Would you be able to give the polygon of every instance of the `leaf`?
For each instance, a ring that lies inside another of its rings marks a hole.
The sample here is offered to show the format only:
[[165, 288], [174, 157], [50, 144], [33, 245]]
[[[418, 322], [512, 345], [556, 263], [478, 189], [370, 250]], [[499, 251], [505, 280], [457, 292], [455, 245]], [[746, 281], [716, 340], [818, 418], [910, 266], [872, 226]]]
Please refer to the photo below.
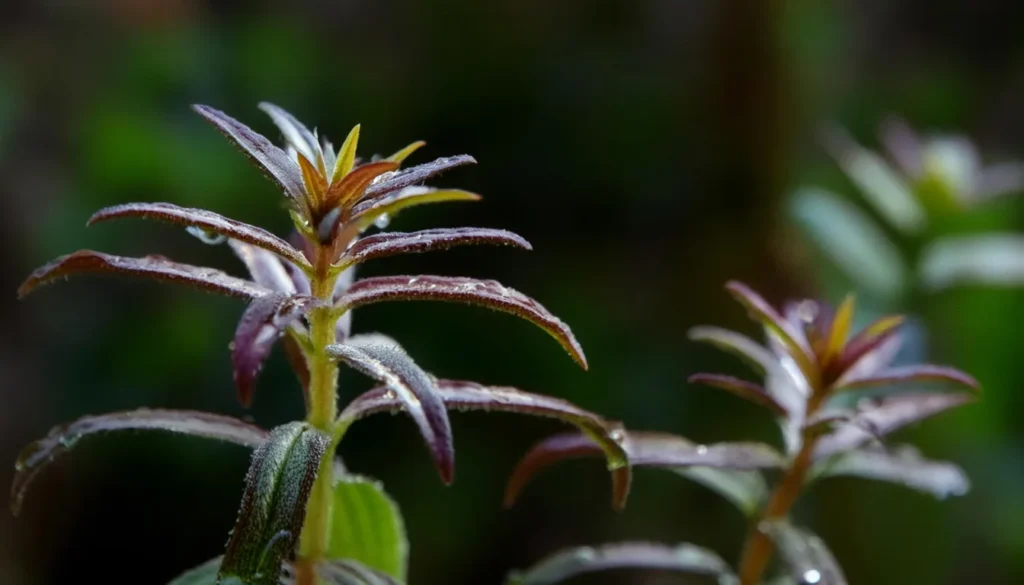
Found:
[[71, 254], [59, 257], [34, 271], [18, 289], [18, 297], [22, 298], [40, 286], [73, 275], [89, 273], [113, 273], [150, 278], [160, 281], [187, 285], [199, 289], [231, 296], [253, 299], [269, 294], [271, 291], [255, 283], [234, 277], [215, 269], [176, 263], [161, 256], [152, 255], [139, 258], [116, 256], [90, 250], [80, 250]]
[[790, 572], [798, 583], [822, 585], [846, 585], [847, 582], [835, 558], [821, 539], [807, 531], [793, 526], [785, 520], [765, 521], [759, 527], [766, 532], [776, 545], [782, 558], [788, 566]]
[[950, 367], [927, 364], [913, 365], [889, 368], [877, 373], [845, 378], [841, 386], [837, 385], [837, 391], [845, 391], [910, 383], [941, 382], [949, 383], [959, 386], [965, 386], [976, 391], [980, 391], [980, 385], [973, 377], [959, 370]]
[[838, 454], [815, 465], [810, 474], [815, 479], [837, 476], [853, 476], [889, 482], [928, 493], [939, 499], [964, 495], [969, 491], [970, 482], [961, 468], [951, 463], [925, 460], [913, 446], [904, 445], [887, 452], [879, 449], [871, 450], [860, 449]]
[[759, 295], [744, 284], [736, 281], [730, 281], [725, 287], [738, 302], [746, 308], [752, 317], [777, 336], [805, 376], [811, 381], [817, 376], [817, 367], [810, 357], [810, 350], [803, 336], [766, 301]]
[[698, 326], [690, 329], [687, 334], [691, 340], [709, 343], [722, 350], [733, 354], [741, 358], [754, 368], [758, 373], [763, 375], [775, 366], [776, 360], [772, 353], [762, 345], [742, 334], [713, 326]]
[[231, 347], [231, 356], [233, 368], [233, 377], [239, 400], [245, 408], [251, 406], [254, 382], [263, 362], [269, 354], [274, 344], [288, 326], [303, 316], [320, 301], [312, 297], [296, 295], [289, 296], [275, 293], [257, 299], [251, 303], [239, 321]]
[[1024, 164], [1015, 161], [993, 164], [981, 170], [975, 179], [974, 188], [966, 194], [969, 201], [975, 204], [986, 202], [999, 197], [1019, 193], [1024, 189]]
[[366, 228], [382, 217], [392, 217], [402, 210], [411, 207], [424, 204], [455, 201], [477, 201], [482, 198], [477, 194], [461, 190], [447, 189], [443, 190], [416, 186], [418, 187], [407, 187], [394, 194], [374, 199], [365, 199], [353, 207], [352, 216], [352, 222], [355, 227], [361, 230]]
[[472, 156], [466, 155], [457, 155], [457, 156], [438, 158], [433, 161], [397, 172], [393, 175], [373, 185], [365, 191], [367, 199], [374, 199], [406, 187], [412, 186], [452, 168], [469, 164], [475, 164], [476, 160]]
[[221, 562], [222, 557], [216, 557], [183, 573], [171, 581], [168, 585], [216, 585], [219, 566]]
[[303, 201], [305, 196], [300, 170], [296, 163], [282, 150], [274, 145], [264, 137], [240, 122], [220, 111], [205, 105], [194, 105], [193, 109], [213, 125], [240, 149], [270, 178], [279, 184], [284, 190], [286, 195], [294, 201]]
[[846, 343], [850, 330], [852, 322], [855, 303], [855, 296], [850, 294], [843, 301], [832, 320], [823, 354], [820, 358], [821, 363], [825, 364], [829, 364], [838, 357]]
[[666, 570], [699, 575], [717, 576], [720, 584], [735, 583], [735, 577], [727, 564], [713, 551], [687, 543], [672, 545], [644, 542], [622, 542], [589, 547], [581, 547], [564, 550], [549, 557], [523, 572], [512, 572], [505, 583], [509, 585], [553, 585], [582, 574], [613, 569], [629, 568]]
[[297, 158], [306, 192], [311, 207], [316, 207], [324, 200], [328, 187], [326, 180], [313, 163], [302, 154], [297, 152]]
[[218, 573], [218, 579], [237, 578], [247, 585], [277, 585], [283, 562], [294, 546], [303, 522], [308, 498], [330, 440], [328, 436], [304, 422], [293, 422], [273, 429], [268, 440], [255, 451], [245, 482], [246, 486], [239, 512]]
[[390, 161], [378, 161], [364, 164], [354, 169], [338, 181], [331, 184], [326, 193], [324, 200], [324, 210], [336, 207], [348, 208], [361, 198], [373, 181], [385, 173], [391, 172], [398, 168], [398, 164]]
[[[331, 184], [337, 183], [352, 171], [354, 166], [361, 125], [358, 124], [353, 127], [340, 148], [338, 154], [331, 178]], [[397, 164], [402, 161], [393, 161]]]
[[319, 143], [313, 133], [303, 124], [290, 113], [272, 103], [263, 101], [259, 103], [258, 107], [269, 115], [288, 143], [292, 146], [309, 161], [315, 161], [321, 150]]
[[922, 146], [917, 135], [904, 119], [896, 116], [889, 116], [881, 124], [879, 133], [882, 144], [888, 154], [904, 174], [915, 179], [919, 178], [923, 172]]
[[369, 304], [390, 301], [425, 300], [473, 304], [514, 315], [532, 322], [557, 340], [560, 344], [581, 367], [587, 369], [587, 362], [582, 349], [569, 327], [536, 301], [494, 280], [481, 280], [469, 278], [422, 275], [418, 276], [389, 276], [365, 278], [357, 281], [338, 301], [338, 306], [349, 310]]
[[[818, 460], [836, 453], [852, 449], [877, 437], [883, 437], [905, 426], [922, 420], [945, 411], [975, 401], [975, 396], [970, 393], [915, 393], [872, 399], [866, 399], [861, 401], [851, 422], [840, 426], [835, 432], [821, 438], [815, 448], [814, 459]], [[873, 429], [871, 433], [864, 429]]]
[[420, 253], [449, 249], [456, 246], [471, 245], [506, 245], [532, 251], [532, 246], [521, 236], [505, 230], [481, 228], [441, 228], [424, 230], [410, 233], [394, 232], [382, 232], [359, 239], [349, 247], [340, 261], [342, 265], [362, 263], [374, 259], [401, 254]]
[[889, 316], [878, 319], [859, 333], [845, 345], [834, 370], [842, 373], [836, 384], [842, 384], [845, 378], [869, 375], [889, 366], [895, 358], [902, 343], [898, 329], [906, 319], [901, 316]]
[[327, 555], [332, 560], [355, 560], [369, 567], [383, 572], [400, 581], [406, 581], [408, 543], [403, 520], [397, 504], [384, 492], [381, 483], [364, 478], [350, 476], [341, 478], [334, 486], [330, 541]]
[[387, 160], [401, 164], [413, 153], [427, 144], [423, 141], [417, 141], [412, 143], [388, 157]]
[[55, 427], [42, 439], [32, 443], [21, 451], [16, 464], [16, 472], [11, 489], [11, 510], [17, 516], [27, 490], [33, 480], [43, 469], [68, 452], [82, 439], [100, 433], [129, 430], [158, 430], [226, 441], [252, 448], [262, 443], [267, 435], [267, 431], [234, 418], [205, 412], [155, 409], [139, 409], [132, 411], [126, 411], [83, 417], [73, 422]]
[[229, 239], [228, 244], [237, 256], [245, 265], [252, 278], [256, 283], [273, 291], [288, 294], [294, 294], [298, 291], [297, 282], [303, 282], [308, 289], [308, 277], [290, 274], [288, 268], [279, 258], [267, 251], [237, 240]]
[[393, 339], [379, 334], [353, 336], [344, 343], [327, 346], [328, 354], [360, 372], [386, 384], [388, 388], [405, 407], [417, 425], [431, 453], [443, 481], [449, 485], [453, 479], [454, 465], [454, 448], [449, 419], [443, 402], [438, 393], [434, 382]]
[[309, 268], [309, 263], [301, 252], [284, 240], [261, 228], [228, 218], [207, 210], [194, 208], [186, 208], [167, 203], [128, 203], [105, 208], [98, 211], [89, 218], [87, 225], [115, 219], [132, 218], [153, 219], [179, 225], [194, 226], [234, 239], [239, 240], [273, 253], [299, 266]]
[[716, 374], [699, 373], [690, 376], [687, 381], [691, 384], [702, 384], [721, 389], [759, 405], [766, 407], [778, 416], [785, 416], [786, 412], [784, 408], [770, 396], [762, 386], [734, 377]]
[[1013, 234], [991, 234], [977, 236], [947, 237], [933, 242], [924, 249], [919, 271], [920, 280], [926, 288], [933, 291], [961, 285], [1006, 286], [1018, 286], [1024, 283], [1024, 236]]
[[386, 574], [366, 566], [356, 561], [330, 561], [317, 564], [316, 569], [317, 573], [325, 585], [400, 585], [401, 582], [392, 578]]
[[702, 485], [715, 492], [733, 504], [742, 512], [749, 517], [753, 517], [760, 512], [760, 508], [767, 499], [768, 493], [767, 485], [761, 473], [754, 471], [735, 470], [692, 466], [694, 467], [679, 467], [671, 470], [683, 477]]
[[[624, 505], [628, 484], [628, 469], [625, 476], [617, 472], [626, 466], [626, 454], [619, 442], [620, 431], [617, 426], [604, 420], [598, 415], [580, 408], [567, 401], [548, 396], [529, 393], [510, 387], [486, 386], [471, 382], [451, 380], [436, 380], [435, 390], [448, 409], [494, 411], [553, 418], [577, 427], [584, 434], [572, 437], [582, 437], [588, 454], [604, 455], [608, 462], [608, 469], [616, 473], [615, 479], [620, 489], [615, 492], [615, 504], [618, 508]], [[403, 406], [396, 396], [389, 394], [386, 388], [377, 388], [364, 393], [352, 401], [339, 417], [340, 422], [348, 424], [369, 415], [382, 412], [391, 412]]]

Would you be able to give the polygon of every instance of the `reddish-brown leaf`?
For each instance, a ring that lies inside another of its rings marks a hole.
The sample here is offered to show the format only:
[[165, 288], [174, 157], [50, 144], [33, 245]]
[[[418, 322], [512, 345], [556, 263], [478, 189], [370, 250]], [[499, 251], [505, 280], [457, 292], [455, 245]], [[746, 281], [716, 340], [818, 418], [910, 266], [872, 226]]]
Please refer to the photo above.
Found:
[[927, 364], [920, 364], [890, 368], [873, 374], [848, 378], [843, 381], [842, 385], [836, 388], [837, 392], [901, 384], [909, 384], [935, 382], [942, 382], [967, 387], [976, 391], [980, 391], [980, 385], [974, 378], [964, 372], [950, 367]]
[[473, 304], [512, 314], [532, 322], [555, 338], [580, 366], [586, 369], [587, 363], [582, 348], [567, 325], [552, 314], [538, 302], [493, 280], [480, 280], [469, 278], [424, 275], [420, 276], [390, 276], [365, 278], [356, 282], [338, 301], [338, 306], [349, 309], [378, 302], [424, 300]]
[[744, 380], [729, 376], [716, 374], [701, 373], [692, 375], [687, 379], [690, 384], [702, 384], [721, 389], [767, 408], [779, 416], [786, 416], [786, 410], [770, 396], [762, 386]]
[[339, 181], [329, 186], [324, 198], [324, 210], [336, 207], [349, 207], [361, 198], [374, 180], [385, 173], [393, 171], [399, 167], [398, 163], [387, 161], [378, 161], [364, 164], [355, 168]]
[[395, 232], [382, 232], [359, 239], [343, 254], [341, 264], [355, 264], [378, 258], [402, 254], [419, 253], [450, 249], [457, 246], [474, 245], [506, 245], [532, 251], [532, 246], [522, 237], [506, 230], [482, 228], [438, 228], [409, 233]]
[[308, 277], [298, 269], [290, 270], [295, 265], [281, 259], [268, 251], [238, 240], [229, 239], [228, 244], [239, 258], [245, 265], [252, 279], [259, 285], [280, 293], [289, 294], [295, 294], [301, 290], [308, 294], [309, 288]]
[[806, 336], [796, 329], [792, 323], [780, 316], [774, 308], [758, 294], [744, 284], [734, 281], [730, 281], [726, 288], [748, 311], [752, 317], [777, 336], [791, 356], [809, 380], [814, 380], [818, 374], [816, 363], [813, 361], [811, 349], [807, 346]]
[[138, 258], [116, 256], [90, 250], [81, 250], [69, 255], [59, 257], [34, 271], [19, 288], [18, 295], [21, 299], [39, 286], [74, 275], [93, 273], [114, 273], [149, 278], [160, 281], [181, 284], [208, 291], [238, 297], [253, 299], [263, 296], [273, 291], [253, 282], [234, 277], [215, 269], [175, 263], [163, 257], [154, 255]]

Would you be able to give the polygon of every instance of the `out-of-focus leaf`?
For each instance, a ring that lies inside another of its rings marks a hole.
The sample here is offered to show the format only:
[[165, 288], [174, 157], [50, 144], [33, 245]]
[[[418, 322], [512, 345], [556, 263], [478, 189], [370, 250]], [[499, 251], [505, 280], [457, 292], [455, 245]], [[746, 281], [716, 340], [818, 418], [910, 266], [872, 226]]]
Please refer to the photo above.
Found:
[[926, 143], [923, 153], [925, 174], [934, 178], [946, 192], [953, 196], [958, 204], [962, 204], [972, 191], [981, 168], [980, 154], [974, 144], [964, 136], [949, 135], [933, 137]]
[[899, 175], [879, 156], [855, 143], [844, 130], [834, 127], [826, 130], [823, 134], [824, 146], [837, 161], [847, 175], [858, 187], [865, 198], [892, 225], [905, 232], [916, 232], [923, 228], [926, 222], [925, 212], [909, 187]]
[[953, 463], [932, 461], [923, 458], [917, 449], [909, 445], [893, 447], [889, 452], [879, 449], [861, 449], [840, 453], [815, 465], [810, 476], [816, 479], [834, 476], [853, 476], [884, 481], [929, 493], [939, 499], [967, 494], [971, 484], [962, 469]]
[[273, 292], [253, 282], [237, 278], [215, 269], [177, 263], [156, 255], [135, 258], [112, 255], [90, 250], [80, 250], [71, 254], [59, 257], [35, 270], [18, 288], [18, 297], [22, 298], [40, 286], [73, 275], [95, 273], [112, 273], [149, 278], [160, 281], [181, 284], [207, 291], [231, 296], [254, 299]]
[[341, 478], [334, 486], [331, 527], [328, 555], [331, 560], [355, 560], [369, 567], [385, 573], [400, 581], [406, 581], [408, 542], [402, 517], [397, 505], [384, 491], [380, 483], [366, 478], [349, 476]]
[[[360, 135], [361, 125], [357, 124], [350, 132], [343, 143], [338, 153], [336, 161], [332, 171], [331, 180], [332, 184], [340, 182], [343, 178], [351, 172], [354, 166], [358, 142]], [[399, 165], [401, 161], [392, 161]]]
[[368, 186], [378, 177], [385, 173], [393, 171], [398, 168], [398, 164], [390, 161], [380, 161], [360, 165], [344, 176], [340, 181], [332, 183], [326, 194], [324, 202], [325, 208], [342, 207], [347, 207], [353, 204], [363, 196]]
[[764, 530], [774, 542], [794, 579], [800, 584], [817, 585], [846, 585], [847, 582], [836, 560], [821, 538], [805, 530], [795, 527], [785, 520], [763, 522], [758, 528]]
[[510, 574], [506, 581], [507, 585], [553, 585], [582, 574], [613, 569], [654, 569], [717, 577], [719, 583], [723, 585], [735, 583], [735, 577], [728, 565], [715, 553], [707, 549], [688, 543], [672, 545], [644, 542], [622, 542], [590, 547], [573, 548], [556, 553], [525, 571], [516, 571]]
[[294, 294], [298, 292], [297, 282], [303, 282], [308, 290], [308, 279], [304, 275], [290, 274], [286, 265], [272, 253], [239, 240], [229, 239], [228, 244], [240, 260], [244, 263], [252, 278], [256, 283], [273, 291], [286, 294]]
[[[402, 582], [393, 578], [389, 575], [352, 560], [338, 561], [319, 562], [314, 569], [324, 585], [401, 585]], [[289, 577], [284, 580], [284, 585], [290, 585], [294, 581]]]
[[388, 157], [385, 159], [400, 164], [404, 162], [406, 158], [427, 144], [423, 141], [417, 141], [412, 143]]
[[756, 515], [767, 498], [768, 492], [767, 485], [761, 472], [714, 468], [710, 467], [679, 467], [672, 470], [678, 474], [690, 480], [700, 484], [715, 492], [732, 503], [742, 512], [749, 517]]
[[234, 381], [240, 402], [245, 407], [251, 406], [254, 381], [265, 359], [269, 355], [273, 345], [289, 325], [304, 315], [318, 303], [317, 299], [307, 296], [277, 294], [275, 293], [257, 299], [251, 303], [239, 321], [231, 347], [231, 354]]
[[240, 122], [220, 111], [205, 105], [194, 105], [193, 109], [211, 123], [239, 148], [270, 178], [280, 185], [288, 197], [295, 201], [304, 201], [305, 193], [299, 167], [287, 154], [264, 137]]
[[237, 221], [203, 209], [181, 207], [167, 203], [129, 203], [105, 208], [98, 211], [89, 218], [87, 225], [114, 219], [131, 218], [153, 219], [184, 226], [194, 226], [262, 248], [300, 266], [310, 266], [304, 256], [286, 241], [261, 228]]
[[451, 189], [435, 189], [418, 186], [404, 188], [396, 193], [390, 194], [371, 200], [367, 199], [357, 204], [353, 209], [351, 221], [355, 227], [361, 230], [382, 219], [393, 217], [399, 212], [409, 207], [432, 203], [459, 201], [477, 201], [481, 199], [480, 195], [468, 191]]
[[[623, 506], [628, 490], [628, 474], [626, 453], [620, 443], [621, 431], [617, 426], [604, 420], [599, 416], [558, 398], [524, 392], [515, 388], [486, 386], [471, 382], [450, 380], [437, 380], [436, 391], [449, 409], [464, 410], [497, 411], [553, 418], [578, 427], [583, 434], [561, 435], [558, 445], [561, 456], [570, 456], [566, 449], [571, 450], [576, 443], [584, 450], [586, 455], [605, 455], [616, 486], [613, 496], [613, 504], [617, 507]], [[341, 423], [347, 424], [374, 413], [394, 411], [404, 406], [395, 395], [389, 393], [386, 388], [377, 388], [369, 391], [353, 400], [338, 418]], [[505, 501], [510, 505], [515, 498], [514, 494]], [[518, 492], [510, 483], [510, 490]]]
[[907, 272], [899, 249], [868, 216], [853, 204], [826, 190], [814, 188], [804, 188], [794, 193], [790, 203], [790, 212], [815, 246], [849, 278], [865, 290], [882, 299], [896, 299], [907, 287]]
[[894, 116], [890, 116], [884, 120], [880, 126], [879, 137], [884, 148], [903, 173], [909, 177], [916, 179], [920, 177], [923, 171], [922, 146], [917, 135], [904, 119]]
[[397, 172], [389, 177], [374, 184], [366, 190], [367, 201], [376, 201], [381, 197], [403, 188], [412, 186], [452, 168], [469, 164], [475, 164], [476, 160], [472, 156], [466, 155], [457, 155], [457, 156], [437, 158], [433, 161]]
[[293, 422], [273, 429], [268, 440], [254, 452], [252, 462], [246, 477], [246, 487], [236, 522], [227, 545], [218, 576], [219, 581], [229, 578], [236, 578], [247, 585], [277, 585], [283, 562], [294, 546], [303, 522], [308, 498], [330, 440], [328, 436], [304, 422]]
[[[842, 451], [853, 449], [877, 437], [883, 437], [898, 429], [945, 411], [975, 401], [975, 396], [970, 393], [917, 393], [862, 400], [856, 409], [856, 413], [848, 424], [843, 424], [834, 432], [821, 438], [815, 447], [814, 458], [817, 460]], [[871, 428], [874, 432], [865, 431]]]
[[1007, 162], [991, 165], [981, 170], [976, 178], [973, 189], [969, 194], [969, 200], [973, 203], [984, 202], [1002, 196], [1019, 193], [1024, 189], [1024, 163], [1018, 162]]
[[31, 444], [22, 450], [16, 464], [16, 473], [11, 489], [11, 509], [16, 515], [20, 509], [25, 493], [33, 479], [46, 467], [58, 458], [64, 455], [82, 439], [100, 433], [130, 430], [156, 430], [191, 435], [236, 443], [248, 447], [255, 447], [266, 439], [267, 431], [231, 417], [196, 411], [149, 409], [134, 410], [84, 417], [70, 423], [54, 427], [46, 437]]
[[270, 102], [259, 102], [258, 107], [269, 115], [282, 134], [285, 140], [309, 161], [316, 161], [320, 150], [320, 145], [313, 133], [294, 116], [282, 108]]
[[713, 326], [699, 326], [690, 329], [688, 335], [691, 340], [709, 343], [723, 350], [734, 354], [743, 359], [756, 370], [759, 374], [763, 375], [770, 369], [775, 366], [775, 357], [762, 345], [742, 334]]
[[767, 408], [777, 415], [782, 416], [786, 414], [785, 409], [774, 400], [762, 386], [737, 378], [725, 375], [701, 373], [692, 375], [688, 379], [688, 383], [695, 384], [701, 384], [721, 389]]
[[855, 297], [851, 294], [846, 297], [831, 320], [827, 338], [824, 349], [819, 358], [823, 364], [829, 364], [839, 356], [847, 340], [851, 328], [855, 303]]
[[760, 323], [778, 339], [785, 347], [788, 354], [796, 363], [807, 378], [813, 380], [817, 375], [817, 367], [810, 357], [811, 349], [808, 345], [804, 336], [789, 321], [785, 319], [766, 301], [759, 295], [743, 283], [731, 281], [725, 286], [731, 295], [750, 312], [751, 317]]
[[358, 240], [347, 249], [341, 260], [341, 265], [362, 263], [374, 259], [401, 254], [420, 253], [449, 249], [453, 247], [467, 245], [505, 245], [532, 251], [532, 246], [522, 237], [506, 230], [482, 228], [439, 228], [408, 233], [396, 232], [383, 232], [365, 237]]
[[444, 483], [451, 483], [454, 471], [454, 448], [449, 419], [445, 406], [430, 375], [420, 368], [396, 341], [381, 334], [367, 334], [350, 337], [345, 343], [328, 346], [327, 351], [332, 357], [369, 376], [384, 383], [397, 400], [401, 402], [417, 425], [432, 455]]
[[960, 285], [1005, 286], [1018, 286], [1024, 283], [1024, 236], [1012, 234], [992, 234], [984, 235], [943, 238], [930, 244], [922, 253], [919, 276], [924, 286], [931, 290], [938, 290]]
[[471, 278], [422, 275], [418, 276], [390, 276], [365, 278], [356, 282], [338, 301], [338, 307], [350, 309], [369, 304], [388, 301], [423, 300], [467, 303], [509, 313], [532, 322], [557, 340], [576, 362], [586, 370], [588, 366], [582, 348], [567, 325], [552, 314], [538, 302], [494, 280], [480, 280]]
[[217, 585], [217, 575], [221, 561], [221, 557], [216, 557], [183, 573], [167, 584], [170, 585]]
[[845, 378], [841, 386], [837, 385], [837, 391], [845, 391], [910, 383], [943, 382], [963, 387], [964, 386], [976, 391], [980, 391], [980, 385], [973, 377], [959, 370], [950, 367], [927, 364], [913, 365], [889, 368], [876, 373], [853, 377]]
[[904, 322], [904, 318], [900, 316], [891, 316], [879, 319], [864, 329], [846, 344], [836, 364], [835, 371], [842, 372], [840, 379], [869, 375], [889, 366], [892, 362], [902, 344], [898, 329]]

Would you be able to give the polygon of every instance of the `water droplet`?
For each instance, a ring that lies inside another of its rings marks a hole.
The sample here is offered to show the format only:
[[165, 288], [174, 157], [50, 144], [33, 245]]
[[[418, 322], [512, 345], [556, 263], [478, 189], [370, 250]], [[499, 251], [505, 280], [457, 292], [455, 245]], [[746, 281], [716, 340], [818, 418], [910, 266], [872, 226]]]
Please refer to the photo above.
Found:
[[408, 282], [409, 285], [415, 284], [420, 279], [417, 277], [412, 277], [414, 278], [410, 278]]
[[387, 228], [390, 222], [390, 217], [388, 213], [383, 213], [375, 218], [374, 223], [375, 227], [379, 229], [383, 229]]
[[807, 571], [803, 574], [803, 582], [809, 584], [818, 584], [821, 580], [821, 573], [816, 570], [812, 569]]
[[218, 245], [223, 243], [227, 240], [226, 236], [202, 228], [197, 226], [189, 226], [185, 229], [189, 234], [195, 237], [204, 243], [210, 245]]
[[708, 448], [704, 445], [701, 445], [697, 446], [696, 451], [698, 455], [703, 456], [707, 454], [708, 452]]
[[625, 440], [625, 434], [623, 430], [619, 429], [615, 429], [609, 433], [610, 438], [617, 443], [622, 444]]

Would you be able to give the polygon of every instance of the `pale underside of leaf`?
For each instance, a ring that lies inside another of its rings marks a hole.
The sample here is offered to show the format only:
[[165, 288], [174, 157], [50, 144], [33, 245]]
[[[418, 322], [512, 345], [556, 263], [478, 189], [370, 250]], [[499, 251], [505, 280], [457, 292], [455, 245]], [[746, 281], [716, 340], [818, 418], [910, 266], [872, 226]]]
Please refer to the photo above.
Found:
[[674, 472], [685, 478], [702, 485], [718, 494], [733, 504], [743, 513], [749, 517], [755, 516], [760, 510], [768, 495], [768, 488], [763, 475], [757, 471], [734, 470], [709, 467], [690, 466], [673, 468]]
[[450, 169], [469, 164], [475, 164], [476, 160], [472, 156], [466, 155], [457, 155], [450, 157], [442, 157], [430, 162], [399, 171], [388, 177], [370, 186], [365, 192], [366, 202], [375, 201], [381, 197], [400, 189], [418, 184], [425, 180]]
[[346, 250], [340, 262], [342, 264], [355, 264], [378, 258], [402, 254], [423, 253], [439, 250], [446, 250], [457, 246], [474, 245], [504, 245], [529, 250], [533, 248], [524, 238], [506, 230], [482, 228], [440, 228], [407, 233], [397, 232], [384, 232], [361, 238]]
[[409, 546], [402, 517], [397, 505], [384, 491], [379, 482], [362, 477], [346, 476], [339, 479], [334, 485], [331, 532], [327, 554], [330, 560], [353, 560], [389, 575], [400, 581], [405, 581]]
[[152, 219], [185, 226], [194, 226], [259, 247], [300, 266], [308, 267], [309, 264], [301, 252], [279, 237], [261, 228], [237, 221], [203, 209], [179, 207], [170, 203], [129, 203], [105, 208], [98, 211], [89, 218], [87, 225], [120, 218], [133, 218]]
[[589, 547], [582, 547], [565, 550], [555, 554], [524, 571], [513, 572], [507, 579], [507, 585], [552, 585], [583, 574], [614, 569], [654, 569], [717, 577], [721, 585], [735, 583], [735, 577], [726, 562], [710, 550], [688, 543], [673, 545], [645, 542], [621, 542]]
[[821, 585], [846, 585], [847, 582], [836, 560], [821, 538], [803, 529], [792, 526], [787, 520], [761, 522], [759, 528], [765, 531], [774, 542], [793, 579], [798, 583]]
[[965, 495], [970, 490], [970, 482], [962, 469], [953, 463], [927, 460], [912, 446], [904, 445], [885, 450], [881, 449], [860, 449], [838, 454], [816, 464], [811, 473], [812, 477], [816, 479], [837, 476], [851, 476], [877, 480], [901, 485], [930, 494], [939, 499], [944, 499], [948, 497]]
[[443, 481], [451, 483], [454, 470], [454, 447], [447, 411], [431, 376], [421, 369], [395, 340], [378, 334], [352, 336], [345, 343], [331, 345], [327, 347], [328, 354], [355, 369], [383, 383], [405, 407], [417, 425], [432, 455]]
[[294, 116], [282, 108], [270, 102], [261, 102], [257, 106], [269, 115], [284, 137], [287, 142], [295, 148], [310, 161], [316, 161], [320, 150], [320, 145], [313, 133]]
[[404, 188], [396, 192], [371, 200], [365, 199], [354, 206], [350, 222], [356, 230], [361, 231], [382, 217], [393, 217], [400, 211], [409, 207], [433, 203], [467, 201], [477, 201], [481, 199], [480, 195], [468, 191], [453, 189], [437, 189], [415, 186]]
[[765, 374], [770, 368], [774, 367], [775, 359], [773, 355], [767, 348], [748, 337], [736, 332], [712, 326], [699, 326], [690, 329], [688, 335], [691, 340], [709, 343], [722, 350], [738, 356], [750, 365], [760, 374]]
[[17, 291], [20, 299], [41, 285], [74, 275], [93, 273], [110, 273], [149, 278], [160, 281], [181, 284], [207, 291], [237, 297], [253, 299], [269, 294], [271, 290], [252, 282], [232, 276], [215, 269], [177, 263], [160, 256], [153, 255], [139, 258], [117, 256], [89, 250], [80, 250], [74, 253], [59, 257], [34, 271]]
[[481, 280], [469, 278], [422, 275], [418, 276], [393, 276], [365, 278], [356, 282], [337, 302], [340, 308], [350, 309], [369, 304], [388, 301], [424, 300], [472, 304], [511, 314], [532, 322], [557, 340], [576, 362], [586, 370], [587, 364], [582, 348], [568, 326], [536, 301], [494, 280]]
[[730, 281], [726, 287], [736, 300], [745, 307], [752, 317], [760, 323], [770, 332], [785, 346], [786, 352], [795, 362], [808, 380], [814, 380], [818, 374], [816, 365], [811, 358], [811, 348], [807, 345], [806, 337], [784, 318], [766, 301], [759, 295], [743, 283]]
[[984, 235], [943, 238], [930, 244], [923, 252], [919, 270], [919, 276], [924, 286], [930, 290], [940, 290], [955, 286], [966, 285], [999, 287], [1020, 286], [1024, 281], [1024, 235], [994, 233]]
[[234, 418], [205, 412], [154, 409], [135, 410], [83, 417], [71, 423], [53, 428], [46, 437], [27, 446], [21, 453], [16, 464], [17, 471], [11, 489], [11, 508], [16, 515], [30, 483], [42, 470], [77, 444], [79, 440], [99, 433], [134, 430], [153, 430], [197, 436], [230, 442], [249, 447], [258, 446], [267, 438], [267, 431]]
[[980, 385], [974, 378], [963, 372], [951, 367], [926, 364], [895, 367], [887, 369], [871, 374], [853, 377], [845, 377], [841, 386], [837, 385], [837, 391], [844, 391], [912, 383], [913, 384], [939, 382], [967, 388], [976, 391], [980, 391]]

